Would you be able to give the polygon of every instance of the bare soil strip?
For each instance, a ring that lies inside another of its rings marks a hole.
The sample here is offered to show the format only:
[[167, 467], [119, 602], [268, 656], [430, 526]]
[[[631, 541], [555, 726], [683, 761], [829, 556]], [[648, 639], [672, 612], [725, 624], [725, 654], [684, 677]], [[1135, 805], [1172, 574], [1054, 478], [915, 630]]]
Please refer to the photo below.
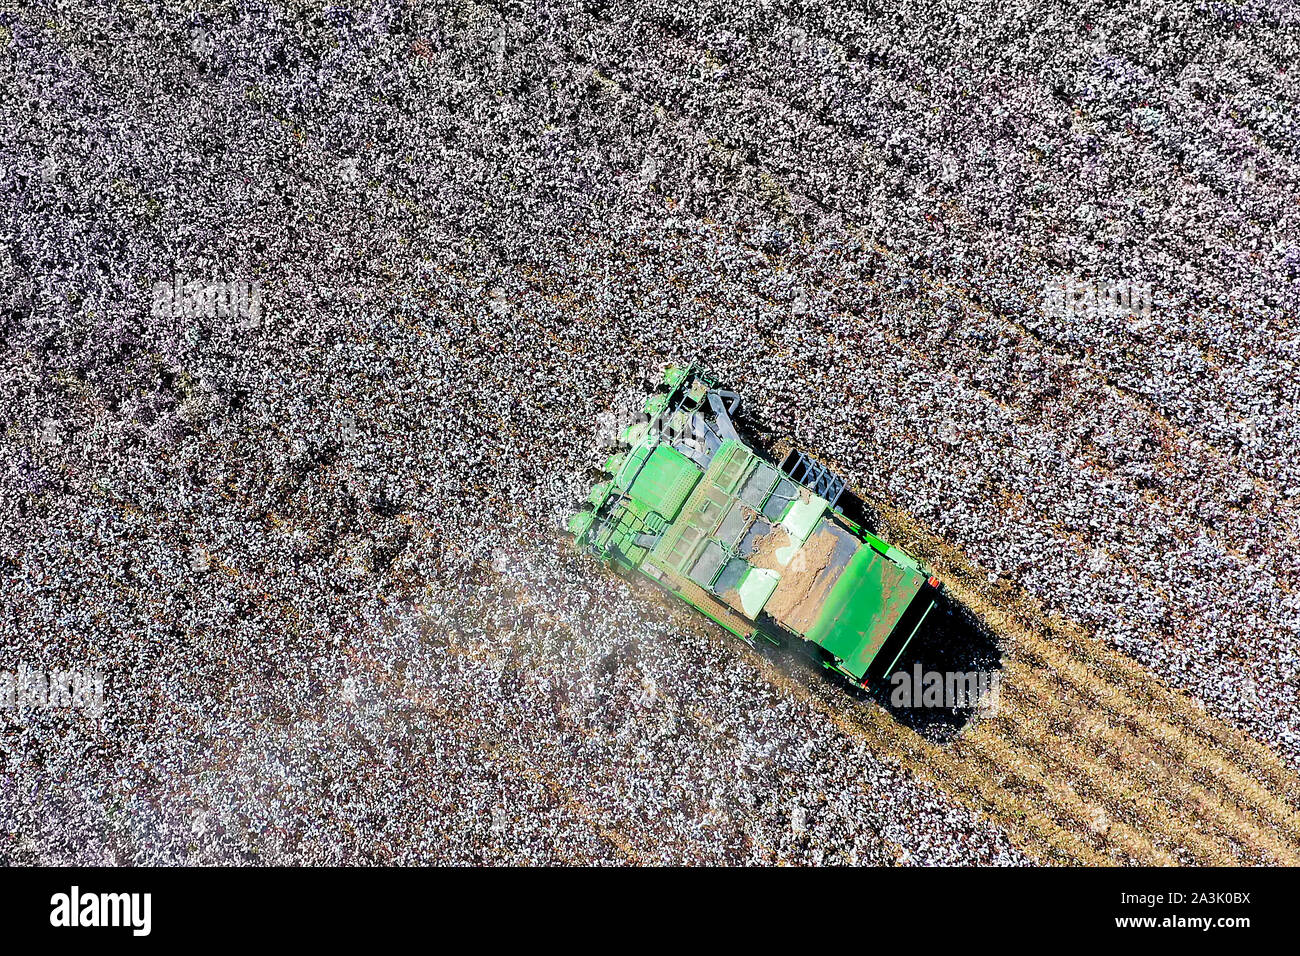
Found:
[[[953, 754], [964, 755], [973, 748], [986, 758], [1030, 759], [1032, 766], [1015, 768], [1042, 782], [1041, 793], [1050, 793], [1055, 781], [1070, 785], [1058, 805], [1038, 807], [1068, 828], [1078, 808], [1070, 794], [1091, 792], [1098, 822], [1128, 804], [1128, 814], [1149, 820], [1159, 843], [1181, 848], [1198, 862], [1221, 862], [1234, 846], [1259, 855], [1265, 861], [1295, 865], [1300, 859], [1300, 780], [1271, 750], [1202, 711], [1191, 699], [1173, 692], [1144, 668], [1075, 626], [1050, 619], [1028, 597], [988, 583], [986, 576], [938, 539], [921, 531], [907, 514], [874, 501], [887, 537], [929, 561], [942, 577], [947, 591], [996, 635], [1004, 648], [1005, 715], [1001, 719], [977, 721], [952, 744]], [[1152, 788], [1140, 803], [1121, 792], [1118, 775], [1112, 787], [1089, 791], [1089, 781], [1108, 765], [1140, 776], [1138, 782]], [[1061, 731], [1103, 721], [1102, 729], [1081, 749], [1079, 732], [1030, 735], [1027, 750], [1009, 746], [1031, 719], [1044, 721]], [[1162, 862], [1163, 852], [1151, 852], [1112, 822], [1103, 842], [1143, 862]], [[1023, 712], [1027, 695], [1036, 703], [1032, 716]], [[1009, 742], [1006, 750], [994, 741], [998, 736]], [[1014, 833], [1012, 820], [998, 820]], [[1157, 806], [1166, 816], [1152, 818]]]

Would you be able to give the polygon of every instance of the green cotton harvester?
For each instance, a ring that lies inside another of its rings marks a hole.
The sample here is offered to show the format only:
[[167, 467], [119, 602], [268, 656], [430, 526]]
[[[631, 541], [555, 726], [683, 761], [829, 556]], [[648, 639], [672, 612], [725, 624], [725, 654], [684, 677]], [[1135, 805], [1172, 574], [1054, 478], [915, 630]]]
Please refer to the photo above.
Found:
[[608, 478], [592, 488], [586, 509], [571, 517], [568, 526], [578, 545], [621, 575], [643, 574], [727, 630], [752, 643], [760, 637], [778, 644], [793, 636], [820, 647], [824, 664], [860, 684], [889, 675], [934, 606], [940, 584], [917, 559], [867, 532], [839, 503], [849, 500], [843, 480], [807, 456], [792, 451], [778, 467], [743, 442], [733, 423], [741, 399], [693, 368], [668, 367], [660, 390], [646, 401], [643, 419], [627, 427], [620, 437], [625, 450], [612, 455], [604, 465]]

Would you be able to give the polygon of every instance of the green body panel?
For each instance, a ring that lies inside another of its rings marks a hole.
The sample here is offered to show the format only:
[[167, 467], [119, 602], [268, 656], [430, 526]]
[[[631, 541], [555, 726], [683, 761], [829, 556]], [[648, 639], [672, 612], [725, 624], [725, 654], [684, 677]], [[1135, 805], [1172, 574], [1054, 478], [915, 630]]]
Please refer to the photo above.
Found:
[[737, 468], [743, 468], [752, 456], [742, 444], [733, 441], [723, 443], [710, 466], [687, 499], [678, 516], [652, 553], [652, 563], [669, 574], [679, 574], [689, 569], [689, 560], [698, 555], [701, 543], [706, 540], [722, 517], [732, 499], [727, 489], [735, 486], [738, 481]]
[[788, 506], [781, 520], [782, 525], [794, 540], [801, 543], [806, 540], [811, 532], [827, 509], [828, 503], [820, 497], [814, 497], [808, 501], [795, 501]]
[[746, 572], [737, 588], [742, 606], [741, 611], [751, 618], [756, 618], [774, 591], [779, 581], [779, 574], [769, 570], [751, 567]]
[[832, 589], [816, 622], [805, 636], [841, 660], [842, 666], [860, 680], [925, 583], [924, 575], [894, 562], [873, 549], [865, 547], [857, 551]]
[[624, 462], [615, 483], [620, 489], [628, 490], [633, 500], [656, 512], [668, 521], [672, 521], [701, 477], [701, 471], [693, 462], [671, 447], [660, 445], [650, 450], [644, 447]]

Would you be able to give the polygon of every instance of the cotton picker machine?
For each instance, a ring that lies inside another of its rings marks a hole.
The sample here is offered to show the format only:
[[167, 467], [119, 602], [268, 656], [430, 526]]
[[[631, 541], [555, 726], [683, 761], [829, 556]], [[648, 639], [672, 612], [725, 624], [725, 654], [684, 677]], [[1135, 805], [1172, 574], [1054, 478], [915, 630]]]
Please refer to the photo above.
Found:
[[760, 637], [779, 644], [796, 637], [820, 647], [825, 665], [861, 685], [888, 676], [934, 606], [940, 584], [917, 559], [869, 533], [839, 505], [847, 499], [844, 481], [807, 455], [792, 451], [779, 466], [766, 460], [740, 437], [733, 423], [741, 399], [695, 369], [673, 366], [665, 370], [662, 387], [645, 402], [643, 418], [622, 431], [623, 449], [605, 462], [606, 479], [591, 489], [587, 507], [568, 521], [577, 545], [621, 575], [644, 575], [724, 628], [751, 643]]

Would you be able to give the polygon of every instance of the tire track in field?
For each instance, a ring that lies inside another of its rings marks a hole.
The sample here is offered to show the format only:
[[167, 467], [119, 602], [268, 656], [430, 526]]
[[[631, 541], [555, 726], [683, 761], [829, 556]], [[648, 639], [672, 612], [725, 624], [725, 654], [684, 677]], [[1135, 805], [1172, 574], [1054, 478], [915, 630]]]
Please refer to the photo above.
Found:
[[1102, 746], [1072, 725], [1063, 724], [1054, 712], [1055, 701], [1024, 693], [1024, 687], [1012, 679], [1010, 689], [1004, 683], [1001, 706], [997, 714], [975, 730], [1002, 734], [1023, 749], [1033, 752], [1054, 775], [1063, 777], [1103, 811], [1091, 821], [1094, 827], [1104, 829], [1119, 819], [1153, 838], [1162, 852], [1177, 855], [1178, 848], [1192, 848], [1196, 860], [1224, 866], [1233, 862], [1229, 839], [1207, 833], [1201, 823], [1184, 812], [1171, 814], [1166, 798], [1186, 796], [1184, 786], [1166, 786], [1163, 791], [1154, 791], [1148, 782], [1142, 781], [1128, 759], [1137, 754], [1123, 742], [1107, 737]]
[[994, 597], [977, 572], [937, 539], [922, 535], [904, 513], [872, 501], [891, 530], [885, 535], [930, 562], [952, 595], [987, 625], [1006, 647], [1008, 676], [1013, 687], [1018, 665], [1050, 685], [1049, 674], [1074, 694], [1068, 699], [1056, 698], [1054, 718], [1072, 725], [1071, 715], [1086, 716], [1100, 708], [1131, 729], [1117, 745], [1121, 755], [1125, 749], [1163, 755], [1170, 785], [1193, 784], [1206, 790], [1209, 801], [1193, 807], [1170, 798], [1170, 807], [1217, 819], [1219, 832], [1245, 843], [1271, 849], [1282, 862], [1300, 862], [1300, 815], [1295, 811], [1300, 782], [1269, 749], [1198, 709], [1189, 699], [1176, 695], [1137, 663], [1125, 660], [1094, 637], [1078, 629], [1052, 622], [1037, 610], [1026, 596]]
[[[1250, 847], [1263, 858], [1283, 861], [1292, 852], [1233, 799], [1208, 790], [1195, 780], [1177, 758], [1143, 749], [1143, 737], [1117, 730], [1103, 717], [1099, 717], [1073, 689], [1048, 680], [1016, 660], [1006, 667], [1014, 698], [1023, 695], [1031, 720], [1040, 714], [1048, 729], [1036, 728], [1034, 732], [1054, 734], [1059, 740], [1077, 741], [1078, 759], [1092, 761], [1104, 773], [1120, 774], [1125, 784], [1118, 797], [1144, 805], [1154, 799], [1152, 775], [1159, 793], [1174, 795], [1185, 809], [1205, 811], [1196, 828], [1183, 827], [1187, 839], [1209, 841], [1215, 849], [1199, 856], [1208, 859], [1217, 853], [1228, 855], [1224, 863], [1236, 862], [1235, 841], [1246, 835]], [[1051, 711], [1064, 694], [1079, 715], [1073, 723], [1064, 723]], [[1161, 812], [1167, 816], [1167, 806]]]

